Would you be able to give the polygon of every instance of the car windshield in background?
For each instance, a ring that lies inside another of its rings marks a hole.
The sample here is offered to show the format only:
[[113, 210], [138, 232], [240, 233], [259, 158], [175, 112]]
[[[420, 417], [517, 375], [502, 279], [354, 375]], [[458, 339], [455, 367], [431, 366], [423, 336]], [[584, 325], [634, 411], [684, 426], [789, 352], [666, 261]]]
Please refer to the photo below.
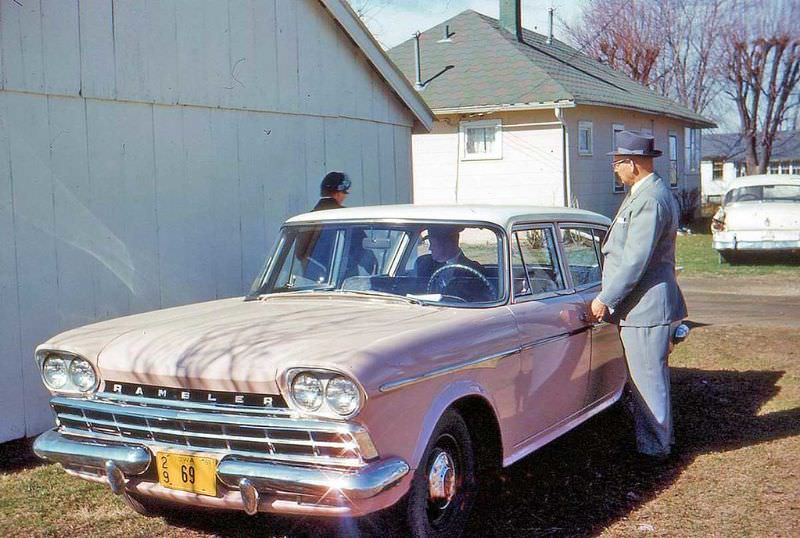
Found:
[[253, 293], [260, 295], [294, 292], [320, 293], [331, 292], [371, 295], [390, 295], [425, 303], [480, 306], [496, 303], [504, 298], [504, 277], [501, 235], [495, 229], [479, 225], [434, 223], [388, 224], [327, 223], [311, 225], [285, 226], [264, 275], [258, 281]]
[[733, 203], [753, 201], [758, 202], [800, 202], [800, 186], [794, 185], [774, 184], [776, 185], [761, 185], [740, 187], [730, 190], [725, 197], [725, 205]]

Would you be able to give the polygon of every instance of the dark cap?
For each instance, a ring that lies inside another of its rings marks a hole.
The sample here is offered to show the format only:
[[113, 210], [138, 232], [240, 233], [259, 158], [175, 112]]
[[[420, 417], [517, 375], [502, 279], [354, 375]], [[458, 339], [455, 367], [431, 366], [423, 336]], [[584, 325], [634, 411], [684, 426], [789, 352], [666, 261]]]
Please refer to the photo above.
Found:
[[461, 226], [453, 224], [433, 224], [427, 227], [428, 236], [433, 236], [439, 238], [445, 238], [454, 236], [457, 237], [465, 228]]
[[616, 133], [617, 148], [606, 155], [659, 157], [663, 151], [654, 149], [654, 137], [647, 135], [642, 135], [635, 132], [622, 130]]
[[351, 185], [351, 182], [345, 173], [336, 171], [332, 171], [327, 174], [322, 181], [320, 186], [321, 194], [323, 195], [327, 192], [343, 192], [347, 194]]

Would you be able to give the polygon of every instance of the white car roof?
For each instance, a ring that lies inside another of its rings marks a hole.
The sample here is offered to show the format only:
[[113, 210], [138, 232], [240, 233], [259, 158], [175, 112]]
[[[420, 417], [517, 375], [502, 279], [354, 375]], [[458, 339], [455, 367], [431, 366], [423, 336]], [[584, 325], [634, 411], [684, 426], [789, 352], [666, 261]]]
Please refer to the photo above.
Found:
[[763, 174], [761, 175], [743, 176], [729, 181], [726, 186], [726, 192], [736, 188], [752, 186], [773, 185], [777, 184], [784, 185], [800, 185], [800, 175], [794, 174]]
[[408, 204], [354, 207], [306, 213], [287, 219], [286, 224], [313, 222], [364, 220], [386, 220], [488, 222], [507, 228], [518, 222], [548, 221], [583, 222], [608, 226], [611, 220], [600, 214], [584, 210], [560, 207], [509, 205], [422, 205]]

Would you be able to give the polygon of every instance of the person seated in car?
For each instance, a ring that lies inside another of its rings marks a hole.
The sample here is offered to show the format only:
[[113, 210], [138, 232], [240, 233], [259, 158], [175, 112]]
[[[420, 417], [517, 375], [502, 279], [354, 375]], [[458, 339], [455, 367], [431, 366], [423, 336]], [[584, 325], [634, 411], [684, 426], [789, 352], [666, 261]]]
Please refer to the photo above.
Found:
[[[426, 282], [430, 290], [437, 290], [445, 294], [451, 293], [467, 300], [487, 300], [479, 296], [485, 296], [489, 291], [486, 285], [470, 282], [474, 279], [479, 281], [484, 272], [483, 266], [465, 255], [459, 245], [459, 237], [463, 228], [453, 225], [431, 226], [428, 230], [428, 237], [430, 253], [417, 258], [414, 269], [414, 275]], [[442, 281], [431, 283], [430, 279], [439, 270], [447, 266], [453, 266], [453, 270], [444, 270], [439, 273]], [[449, 283], [460, 278], [460, 285], [455, 289], [449, 289]], [[465, 278], [469, 280], [469, 290], [465, 285]], [[478, 289], [473, 289], [475, 284]]]

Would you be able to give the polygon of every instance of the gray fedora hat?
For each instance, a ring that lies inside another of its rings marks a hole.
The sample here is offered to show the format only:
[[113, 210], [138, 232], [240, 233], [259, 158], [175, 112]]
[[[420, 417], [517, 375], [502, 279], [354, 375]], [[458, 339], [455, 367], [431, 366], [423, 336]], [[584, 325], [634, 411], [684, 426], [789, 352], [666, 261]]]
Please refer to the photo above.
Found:
[[609, 155], [620, 155], [657, 157], [662, 155], [662, 151], [654, 149], [654, 137], [647, 135], [642, 135], [635, 132], [622, 130], [616, 134], [617, 148], [613, 151], [606, 154]]

